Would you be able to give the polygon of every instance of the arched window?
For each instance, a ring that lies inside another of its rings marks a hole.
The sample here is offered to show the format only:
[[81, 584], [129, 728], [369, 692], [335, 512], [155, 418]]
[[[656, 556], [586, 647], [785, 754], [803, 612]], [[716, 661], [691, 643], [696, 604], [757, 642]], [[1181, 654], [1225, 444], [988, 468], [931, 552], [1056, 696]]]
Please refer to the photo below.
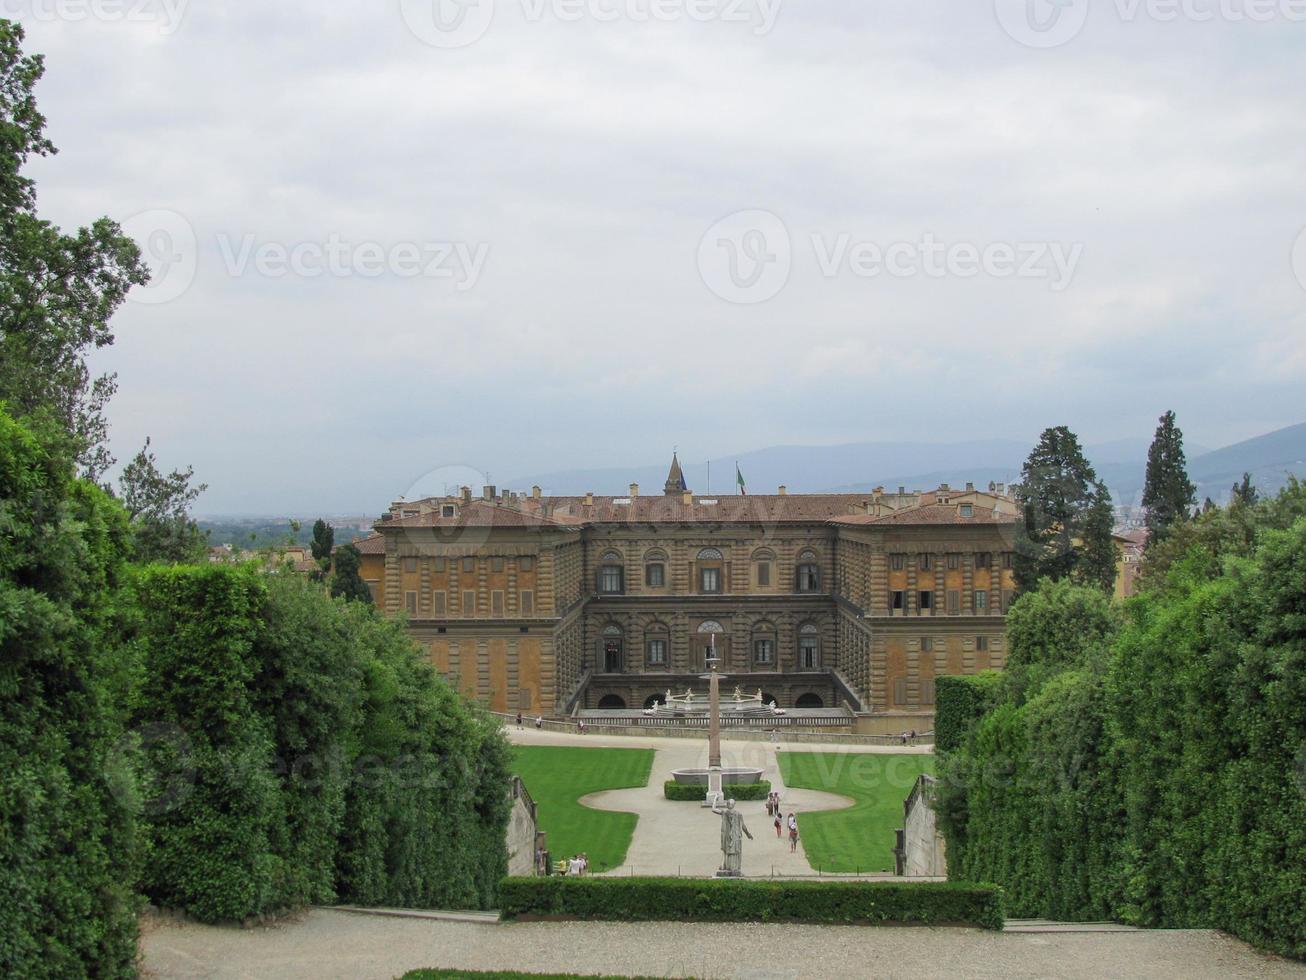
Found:
[[698, 633], [709, 634], [715, 633], [718, 634], [723, 634], [725, 631], [724, 627], [718, 622], [713, 620], [706, 620], [699, 625], [696, 630]]
[[622, 556], [614, 551], [607, 551], [600, 557], [597, 575], [597, 591], [602, 594], [622, 594], [624, 590], [624, 568]]
[[669, 632], [666, 625], [654, 622], [645, 631], [645, 669], [664, 670], [669, 667]]
[[602, 673], [621, 673], [624, 669], [624, 634], [621, 628], [615, 624], [610, 624], [602, 630], [600, 641], [600, 653], [599, 666]]
[[754, 551], [751, 557], [754, 585], [759, 588], [768, 588], [772, 585], [775, 556], [771, 549], [761, 548]]
[[806, 708], [819, 709], [824, 707], [823, 700], [818, 694], [808, 692], [800, 695], [795, 702], [795, 708]]
[[666, 570], [667, 556], [665, 552], [660, 549], [651, 549], [644, 555], [645, 583], [645, 588], [656, 589], [664, 588], [666, 584]]
[[798, 664], [799, 670], [818, 670], [820, 666], [820, 640], [818, 627], [812, 623], [806, 623], [800, 626], [798, 644]]
[[773, 625], [768, 622], [760, 622], [754, 628], [752, 644], [753, 662], [754, 669], [763, 670], [771, 670], [775, 668], [776, 662], [776, 631]]
[[723, 590], [724, 559], [721, 551], [715, 548], [704, 548], [699, 551], [696, 560], [699, 592], [705, 594], [720, 594]]
[[626, 708], [626, 703], [624, 699], [618, 695], [614, 694], [608, 694], [601, 697], [598, 703], [599, 710], [620, 710]]
[[820, 591], [820, 572], [818, 558], [812, 550], [805, 550], [798, 555], [796, 570], [796, 590], [801, 593], [814, 593]]

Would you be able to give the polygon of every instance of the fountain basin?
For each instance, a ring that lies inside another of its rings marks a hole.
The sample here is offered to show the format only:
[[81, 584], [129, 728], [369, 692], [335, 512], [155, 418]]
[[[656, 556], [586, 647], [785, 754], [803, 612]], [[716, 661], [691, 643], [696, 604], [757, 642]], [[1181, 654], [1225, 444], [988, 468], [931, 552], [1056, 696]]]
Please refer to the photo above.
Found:
[[[743, 784], [751, 784], [759, 782], [763, 774], [763, 770], [759, 768], [743, 767], [724, 767], [720, 770], [722, 779], [722, 785]], [[673, 769], [671, 775], [677, 783], [693, 785], [707, 785], [709, 781], [709, 769]]]

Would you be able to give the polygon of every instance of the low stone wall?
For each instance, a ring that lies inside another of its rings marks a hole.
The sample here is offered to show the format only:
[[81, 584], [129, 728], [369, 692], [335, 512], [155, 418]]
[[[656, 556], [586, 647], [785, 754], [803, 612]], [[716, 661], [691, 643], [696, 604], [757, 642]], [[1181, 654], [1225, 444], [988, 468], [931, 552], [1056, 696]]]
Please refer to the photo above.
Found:
[[936, 780], [928, 774], [921, 774], [904, 803], [904, 827], [898, 832], [899, 842], [895, 852], [897, 860], [896, 873], [901, 876], [914, 877], [946, 877], [946, 856], [944, 839], [937, 829], [936, 816], [933, 806]]
[[513, 803], [506, 832], [506, 845], [509, 856], [508, 870], [509, 876], [530, 876], [535, 874], [537, 842], [537, 822], [536, 805], [529, 795], [519, 777], [514, 776], [512, 782]]

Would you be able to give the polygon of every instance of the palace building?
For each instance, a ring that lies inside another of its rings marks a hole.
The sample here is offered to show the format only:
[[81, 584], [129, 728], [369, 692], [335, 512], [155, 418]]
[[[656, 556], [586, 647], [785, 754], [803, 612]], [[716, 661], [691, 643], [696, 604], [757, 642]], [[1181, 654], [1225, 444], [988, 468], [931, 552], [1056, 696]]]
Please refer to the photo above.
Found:
[[1018, 507], [1001, 487], [839, 494], [695, 495], [674, 458], [662, 493], [646, 495], [633, 483], [627, 496], [551, 496], [464, 488], [455, 496], [395, 502], [362, 542], [363, 576], [386, 614], [406, 617], [409, 630], [452, 684], [494, 710], [558, 716], [588, 709], [642, 709], [672, 690], [701, 689], [706, 655], [714, 648], [728, 683], [786, 708], [844, 708], [862, 731], [930, 727], [936, 676], [1002, 666], [1005, 660], [1004, 615], [1013, 595], [1012, 550]]

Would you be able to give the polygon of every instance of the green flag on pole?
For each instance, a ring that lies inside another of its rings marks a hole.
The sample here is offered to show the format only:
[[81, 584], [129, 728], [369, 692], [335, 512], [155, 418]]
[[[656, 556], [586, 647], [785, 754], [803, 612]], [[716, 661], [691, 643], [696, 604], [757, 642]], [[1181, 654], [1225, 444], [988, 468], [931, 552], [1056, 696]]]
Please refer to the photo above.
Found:
[[738, 491], [741, 495], [746, 495], [746, 485], [738, 464], [736, 462], [736, 479]]

